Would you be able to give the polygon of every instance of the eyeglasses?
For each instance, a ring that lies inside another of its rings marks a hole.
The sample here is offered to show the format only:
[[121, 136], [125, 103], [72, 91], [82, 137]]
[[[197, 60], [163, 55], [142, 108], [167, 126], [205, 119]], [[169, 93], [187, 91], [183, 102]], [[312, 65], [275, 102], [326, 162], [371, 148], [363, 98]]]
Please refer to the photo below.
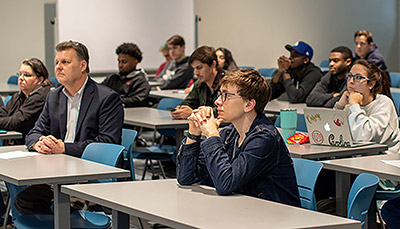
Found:
[[20, 73], [16, 73], [17, 77], [21, 78], [20, 77], [28, 78], [36, 76], [35, 74]]
[[349, 79], [353, 79], [353, 81], [358, 83], [360, 82], [364, 79], [368, 81], [369, 81], [369, 79], [359, 74], [356, 74], [354, 75], [350, 73], [347, 73], [346, 76], [346, 80], [349, 81], [351, 80]]
[[221, 97], [222, 102], [225, 102], [228, 98], [228, 96], [236, 96], [234, 95], [241, 96], [237, 93], [223, 92], [219, 91], [217, 98], [217, 99]]

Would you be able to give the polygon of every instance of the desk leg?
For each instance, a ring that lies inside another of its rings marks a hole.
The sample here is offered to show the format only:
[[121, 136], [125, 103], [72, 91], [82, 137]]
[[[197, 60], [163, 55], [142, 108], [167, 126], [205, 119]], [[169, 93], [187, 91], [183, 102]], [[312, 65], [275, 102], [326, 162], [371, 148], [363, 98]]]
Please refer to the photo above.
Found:
[[179, 148], [184, 137], [184, 129], [176, 129], [176, 145], [178, 151], [179, 149]]
[[113, 209], [112, 212], [112, 226], [113, 228], [124, 229], [129, 229], [129, 215], [122, 212], [117, 211]]
[[63, 228], [68, 229], [70, 228], [70, 200], [69, 195], [67, 195], [63, 193], [61, 193], [61, 184], [54, 184], [54, 217], [55, 229], [59, 229]]
[[338, 215], [341, 216], [346, 217], [347, 215], [347, 201], [350, 188], [351, 184], [350, 178], [350, 174], [346, 173], [338, 172], [336, 172], [336, 210]]

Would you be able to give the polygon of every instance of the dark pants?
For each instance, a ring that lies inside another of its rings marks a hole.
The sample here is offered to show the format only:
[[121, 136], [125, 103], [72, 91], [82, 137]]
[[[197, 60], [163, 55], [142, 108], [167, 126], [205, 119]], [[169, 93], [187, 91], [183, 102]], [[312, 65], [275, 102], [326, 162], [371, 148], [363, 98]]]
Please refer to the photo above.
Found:
[[393, 229], [398, 228], [400, 228], [400, 197], [397, 197], [397, 198], [387, 201], [384, 205], [382, 209], [382, 217], [388, 226]]
[[51, 214], [52, 212], [51, 207], [53, 203], [53, 199], [54, 195], [50, 185], [42, 184], [40, 185], [33, 185], [19, 192], [15, 198], [14, 205], [16, 209], [23, 215], [28, 214]]

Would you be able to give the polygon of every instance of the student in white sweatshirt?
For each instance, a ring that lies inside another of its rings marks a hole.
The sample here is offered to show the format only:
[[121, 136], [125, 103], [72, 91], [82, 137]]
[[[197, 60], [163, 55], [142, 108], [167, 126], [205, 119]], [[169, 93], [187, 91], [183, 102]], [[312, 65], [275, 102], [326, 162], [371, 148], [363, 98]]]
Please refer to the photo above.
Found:
[[390, 92], [390, 82], [387, 74], [380, 70], [371, 62], [364, 60], [357, 60], [354, 64], [350, 71], [346, 76], [347, 82], [347, 89], [339, 100], [335, 105], [335, 109], [344, 109], [348, 114], [349, 123], [353, 139], [360, 141], [370, 141], [382, 144], [386, 144], [390, 148], [385, 152], [390, 153], [398, 153], [400, 149], [400, 134], [398, 117]]

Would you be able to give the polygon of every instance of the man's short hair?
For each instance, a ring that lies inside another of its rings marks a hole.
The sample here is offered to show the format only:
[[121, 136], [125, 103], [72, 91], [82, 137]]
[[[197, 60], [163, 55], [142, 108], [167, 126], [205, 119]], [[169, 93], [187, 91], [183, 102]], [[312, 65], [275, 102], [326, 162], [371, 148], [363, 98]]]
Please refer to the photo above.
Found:
[[337, 47], [331, 50], [331, 54], [333, 52], [337, 52], [342, 53], [343, 56], [346, 61], [349, 58], [353, 59], [352, 58], [352, 52], [348, 47], [342, 46], [338, 46], [340, 47]]
[[70, 40], [71, 41], [65, 41], [58, 44], [57, 43], [56, 50], [57, 51], [63, 51], [69, 49], [74, 49], [76, 52], [77, 56], [79, 60], [85, 60], [87, 64], [85, 71], [87, 73], [91, 72], [90, 71], [89, 66], [89, 53], [87, 48], [86, 47], [86, 46], [79, 42]]
[[233, 70], [227, 73], [227, 75], [221, 79], [220, 86], [225, 86], [229, 85], [233, 86], [237, 86], [238, 90], [238, 94], [245, 99], [249, 100], [253, 99], [256, 101], [255, 110], [258, 114], [264, 113], [264, 109], [271, 97], [272, 92], [271, 91], [271, 87], [266, 78], [260, 75], [258, 71], [250, 69], [236, 69], [238, 70]]
[[193, 61], [197, 60], [208, 65], [209, 66], [211, 66], [215, 60], [216, 66], [218, 67], [218, 64], [216, 52], [214, 48], [209, 46], [202, 46], [195, 50], [189, 58], [188, 62], [190, 66], [193, 62]]
[[185, 45], [185, 41], [184, 41], [183, 37], [182, 37], [178, 35], [175, 35], [173, 36], [167, 40], [167, 45], [176, 45], [181, 46]]
[[362, 35], [366, 36], [368, 44], [372, 43], [373, 41], [373, 37], [372, 33], [366, 30], [358, 30], [360, 31], [356, 31], [354, 35], [354, 39], [359, 36], [364, 36]]
[[123, 43], [116, 49], [116, 53], [117, 55], [121, 54], [125, 54], [130, 56], [134, 58], [140, 63], [142, 59], [143, 59], [141, 50], [139, 48], [136, 44], [132, 43]]

